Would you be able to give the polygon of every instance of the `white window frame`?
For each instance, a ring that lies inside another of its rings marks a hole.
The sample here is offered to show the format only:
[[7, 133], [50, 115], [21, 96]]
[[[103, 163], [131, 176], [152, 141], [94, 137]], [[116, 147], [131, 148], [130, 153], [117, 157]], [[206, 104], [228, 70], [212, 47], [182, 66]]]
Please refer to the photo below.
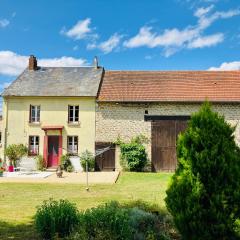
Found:
[[[71, 123], [77, 123], [79, 122], [79, 105], [69, 105], [68, 108], [68, 122]], [[71, 110], [72, 107], [73, 115], [74, 116], [70, 116]], [[76, 116], [76, 112], [78, 112], [78, 117]], [[77, 120], [75, 119], [78, 118]], [[78, 109], [76, 109], [77, 107]]]
[[[40, 121], [40, 105], [30, 105], [30, 122], [33, 123], [39, 123]], [[34, 110], [34, 115], [33, 112], [33, 108]]]
[[[39, 153], [39, 147], [40, 137], [35, 135], [31, 135], [30, 137], [29, 135], [29, 154], [32, 155], [38, 155]], [[33, 144], [31, 144], [31, 138], [33, 138]], [[37, 142], [37, 137], [38, 139], [38, 145]]]
[[[78, 136], [67, 136], [67, 152], [70, 154], [77, 155], [78, 153]], [[70, 140], [71, 138], [71, 143], [72, 143], [70, 146]]]

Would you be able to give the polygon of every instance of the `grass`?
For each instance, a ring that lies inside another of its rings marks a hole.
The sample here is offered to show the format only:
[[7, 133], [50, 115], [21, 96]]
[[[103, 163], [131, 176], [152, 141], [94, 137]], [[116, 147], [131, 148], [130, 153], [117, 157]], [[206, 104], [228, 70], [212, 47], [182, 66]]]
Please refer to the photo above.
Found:
[[0, 239], [38, 239], [33, 226], [33, 217], [36, 210], [36, 206], [40, 205], [42, 201], [51, 198], [58, 199], [65, 198], [77, 204], [78, 208], [81, 210], [92, 207], [111, 200], [115, 200], [123, 202], [140, 199], [149, 202], [159, 204], [160, 207], [165, 207], [164, 199], [165, 197], [165, 193], [171, 174], [167, 173], [123, 173], [116, 184], [107, 184], [91, 185], [89, 193], [86, 191], [84, 185], [70, 184], [48, 184], [38, 183], [34, 184], [22, 183], [2, 183], [0, 186]]

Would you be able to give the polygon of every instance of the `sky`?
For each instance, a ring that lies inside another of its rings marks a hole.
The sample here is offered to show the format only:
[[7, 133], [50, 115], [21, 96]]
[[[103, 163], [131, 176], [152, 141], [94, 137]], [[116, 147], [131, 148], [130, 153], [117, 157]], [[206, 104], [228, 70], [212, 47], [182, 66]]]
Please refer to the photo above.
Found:
[[29, 54], [34, 54], [37, 58], [40, 66], [88, 66], [92, 64], [94, 56], [98, 56], [99, 64], [108, 70], [228, 70], [240, 69], [240, 0], [234, 0], [67, 0], [40, 0], [36, 1], [28, 0], [0, 0], [0, 92], [9, 85], [27, 66]]

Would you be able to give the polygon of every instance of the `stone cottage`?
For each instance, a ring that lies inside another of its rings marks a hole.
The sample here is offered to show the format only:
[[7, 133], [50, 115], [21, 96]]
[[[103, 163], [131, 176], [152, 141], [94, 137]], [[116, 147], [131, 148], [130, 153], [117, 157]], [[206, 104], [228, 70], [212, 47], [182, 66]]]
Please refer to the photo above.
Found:
[[147, 147], [150, 160], [152, 161], [152, 171], [173, 171], [176, 167], [176, 143], [177, 135], [186, 128], [188, 119], [192, 113], [197, 111], [202, 103], [207, 99], [213, 104], [213, 109], [223, 115], [233, 125], [237, 125], [236, 132], [236, 141], [240, 144], [240, 130], [239, 126], [240, 114], [240, 71], [109, 71], [105, 70], [97, 100], [96, 119], [96, 142], [114, 142], [119, 136], [126, 141], [142, 132], [150, 141]]
[[28, 160], [33, 162], [33, 156], [42, 154], [48, 167], [56, 167], [59, 163], [62, 154], [69, 153], [79, 163], [78, 157], [83, 151], [88, 150], [94, 153], [105, 150], [96, 157], [96, 170], [105, 171], [112, 171], [119, 168], [119, 149], [112, 144], [118, 137], [127, 142], [133, 137], [142, 134], [148, 138], [147, 151], [152, 164], [152, 171], [173, 171], [176, 167], [176, 140], [179, 133], [185, 130], [188, 120], [193, 112], [197, 111], [206, 98], [213, 104], [214, 109], [224, 116], [232, 125], [236, 125], [236, 141], [240, 143], [239, 123], [240, 117], [240, 71], [110, 71], [98, 66], [96, 58], [94, 66], [86, 67], [42, 67], [37, 65], [37, 60], [34, 56], [30, 56], [29, 65], [3, 93], [3, 115], [1, 139], [0, 157], [5, 158], [4, 149], [10, 144], [22, 143], [28, 146], [29, 152]]

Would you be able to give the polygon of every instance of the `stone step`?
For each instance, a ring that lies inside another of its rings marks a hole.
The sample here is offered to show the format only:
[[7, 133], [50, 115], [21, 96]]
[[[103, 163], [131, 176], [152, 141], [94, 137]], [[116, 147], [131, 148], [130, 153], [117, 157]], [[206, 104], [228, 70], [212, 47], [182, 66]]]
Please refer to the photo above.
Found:
[[46, 171], [49, 172], [56, 172], [57, 168], [58, 167], [49, 167], [51, 168], [47, 168]]

